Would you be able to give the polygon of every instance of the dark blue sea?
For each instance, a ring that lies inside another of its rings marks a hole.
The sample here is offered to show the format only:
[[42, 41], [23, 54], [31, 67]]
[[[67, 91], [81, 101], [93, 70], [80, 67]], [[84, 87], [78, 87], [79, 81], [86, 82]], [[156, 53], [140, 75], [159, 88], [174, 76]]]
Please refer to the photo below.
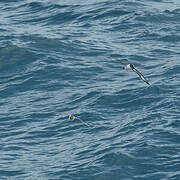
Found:
[[[180, 175], [180, 0], [174, 0], [58, 0], [0, 0], [0, 180], [180, 180]], [[135, 68], [143, 74], [150, 84], [146, 84], [133, 70], [126, 70], [121, 60], [133, 64]], [[69, 119], [69, 115], [73, 115], [73, 120]]]

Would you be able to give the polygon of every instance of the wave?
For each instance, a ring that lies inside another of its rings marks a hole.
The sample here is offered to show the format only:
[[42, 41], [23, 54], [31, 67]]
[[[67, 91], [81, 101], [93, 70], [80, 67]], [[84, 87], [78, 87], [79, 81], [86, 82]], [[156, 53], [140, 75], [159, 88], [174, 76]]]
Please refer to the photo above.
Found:
[[[0, 27], [1, 36], [0, 41], [0, 102], [1, 108], [0, 112], [1, 154], [1, 170], [0, 175], [1, 179], [11, 178], [22, 179], [32, 178], [37, 179], [139, 179], [179, 179], [178, 163], [179, 151], [178, 145], [179, 133], [179, 48], [178, 44], [179, 40], [179, 10], [176, 2], [154, 1], [120, 1], [116, 0], [110, 1], [84, 1], [80, 0], [76, 1], [36, 1], [32, 0], [24, 1], [0, 1], [1, 18]], [[112, 59], [125, 59], [143, 73], [151, 84], [148, 88], [133, 71], [126, 71], [123, 65]], [[68, 117], [69, 113], [88, 123], [92, 128], [85, 126], [77, 119], [72, 121]]]

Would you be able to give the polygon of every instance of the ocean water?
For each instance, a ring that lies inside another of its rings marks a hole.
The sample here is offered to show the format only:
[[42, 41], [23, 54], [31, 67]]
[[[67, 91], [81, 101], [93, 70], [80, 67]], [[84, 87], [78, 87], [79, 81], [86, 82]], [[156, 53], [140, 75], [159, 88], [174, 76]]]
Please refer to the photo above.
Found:
[[[180, 174], [180, 0], [174, 0], [77, 0], [0, 0], [0, 7], [0, 179], [35, 180], [35, 179], [52, 180], [155, 180], [163, 179], [180, 180]], [[124, 65], [120, 63], [119, 59], [123, 59], [134, 65], [150, 82], [150, 86], [143, 82], [133, 71], [124, 69]], [[71, 114], [75, 116], [73, 121], [67, 117]]]

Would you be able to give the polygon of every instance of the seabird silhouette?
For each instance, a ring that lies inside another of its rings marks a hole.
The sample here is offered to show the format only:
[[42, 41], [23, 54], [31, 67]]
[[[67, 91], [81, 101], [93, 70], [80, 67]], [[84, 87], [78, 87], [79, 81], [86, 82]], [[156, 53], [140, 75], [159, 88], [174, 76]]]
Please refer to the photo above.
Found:
[[145, 79], [144, 75], [135, 68], [133, 64], [129, 64], [126, 60], [122, 60], [118, 59], [119, 62], [120, 60], [121, 64], [125, 65], [125, 69], [131, 69], [132, 70], [139, 75], [139, 76], [143, 81], [149, 85], [151, 84]]
[[83, 123], [85, 125], [89, 127], [91, 126], [89, 124], [85, 122], [81, 119], [71, 114], [70, 113], [69, 118], [70, 120], [74, 120], [77, 119]]

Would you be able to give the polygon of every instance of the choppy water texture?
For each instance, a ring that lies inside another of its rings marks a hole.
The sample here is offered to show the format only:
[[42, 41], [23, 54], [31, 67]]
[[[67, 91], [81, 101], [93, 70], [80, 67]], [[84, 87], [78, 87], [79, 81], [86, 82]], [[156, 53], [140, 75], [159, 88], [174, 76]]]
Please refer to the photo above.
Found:
[[[66, 180], [73, 179], [106, 180], [165, 179], [180, 180], [180, 175], [180, 51], [180, 0], [91, 0], [87, 1], [81, 0], [0, 0], [0, 106], [0, 179], [44, 179], [57, 179]], [[148, 87], [133, 71], [125, 70], [123, 65], [113, 59], [124, 59], [135, 65], [137, 69], [141, 71], [152, 85]], [[90, 125], [89, 128], [78, 119], [72, 120], [68, 119], [68, 114], [72, 114]]]

